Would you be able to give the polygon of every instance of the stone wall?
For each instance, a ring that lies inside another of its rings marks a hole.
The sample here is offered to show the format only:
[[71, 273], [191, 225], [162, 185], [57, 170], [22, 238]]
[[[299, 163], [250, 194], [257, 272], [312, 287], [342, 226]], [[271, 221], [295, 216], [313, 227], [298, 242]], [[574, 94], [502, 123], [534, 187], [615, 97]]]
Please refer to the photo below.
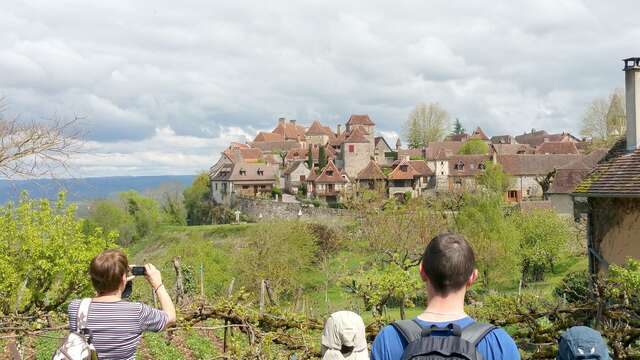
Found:
[[[593, 246], [600, 254], [608, 264], [616, 264], [621, 265], [630, 257], [640, 260], [640, 244], [637, 240], [640, 232], [640, 200], [636, 198], [590, 198], [589, 201], [592, 210], [590, 223]], [[606, 264], [599, 264], [602, 270], [606, 267]]]
[[339, 218], [349, 219], [353, 216], [352, 212], [344, 209], [322, 208], [317, 208], [296, 203], [287, 203], [268, 200], [263, 200], [238, 197], [234, 199], [233, 208], [237, 209], [248, 216], [252, 220], [256, 221], [279, 220], [293, 219], [332, 220]]

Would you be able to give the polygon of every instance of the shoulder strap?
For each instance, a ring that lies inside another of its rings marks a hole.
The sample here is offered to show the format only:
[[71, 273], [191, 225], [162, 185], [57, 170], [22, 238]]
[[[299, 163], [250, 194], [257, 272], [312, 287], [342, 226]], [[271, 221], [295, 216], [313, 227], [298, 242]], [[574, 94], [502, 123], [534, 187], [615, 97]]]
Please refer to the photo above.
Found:
[[90, 298], [84, 298], [80, 303], [78, 311], [76, 322], [76, 329], [79, 333], [82, 330], [87, 328], [89, 309], [92, 299]]
[[392, 325], [401, 335], [407, 342], [407, 343], [411, 343], [420, 338], [423, 328], [414, 320], [399, 320], [392, 323]]
[[478, 343], [487, 335], [494, 330], [498, 328], [492, 324], [475, 322], [468, 326], [463, 329], [461, 337], [465, 340], [471, 343], [477, 347]]

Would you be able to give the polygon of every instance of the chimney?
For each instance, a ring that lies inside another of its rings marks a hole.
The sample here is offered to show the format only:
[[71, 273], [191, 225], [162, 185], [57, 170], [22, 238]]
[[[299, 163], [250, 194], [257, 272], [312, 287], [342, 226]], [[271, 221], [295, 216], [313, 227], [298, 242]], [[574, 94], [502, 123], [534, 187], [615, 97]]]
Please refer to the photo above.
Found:
[[337, 124], [337, 136], [340, 136], [341, 132], [341, 124]]
[[284, 124], [286, 119], [283, 117], [282, 117], [278, 119], [278, 123], [281, 124], [285, 125]]
[[293, 119], [291, 121], [290, 119], [290, 124], [294, 126], [296, 125], [296, 121], [297, 120]]
[[625, 65], [624, 69], [625, 73], [626, 110], [626, 126], [627, 130], [626, 139], [626, 147], [627, 151], [634, 151], [640, 147], [640, 114], [638, 112], [640, 105], [640, 57], [624, 59]]

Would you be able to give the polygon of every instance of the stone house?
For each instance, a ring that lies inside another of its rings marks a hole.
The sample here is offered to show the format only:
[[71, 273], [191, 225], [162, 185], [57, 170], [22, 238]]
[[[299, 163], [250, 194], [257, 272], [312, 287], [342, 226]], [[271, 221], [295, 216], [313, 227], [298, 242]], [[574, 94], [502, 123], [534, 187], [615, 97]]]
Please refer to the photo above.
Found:
[[326, 145], [330, 139], [336, 136], [329, 127], [323, 125], [316, 119], [306, 131], [305, 135], [307, 143], [310, 144], [322, 146]]
[[290, 163], [283, 173], [285, 180], [284, 187], [287, 192], [291, 194], [297, 194], [302, 184], [306, 184], [307, 178], [309, 177], [310, 171], [305, 161], [298, 160]]
[[349, 181], [347, 175], [340, 170], [334, 163], [332, 160], [327, 165], [320, 173], [316, 175], [315, 167], [310, 173], [308, 182], [312, 183], [309, 194], [324, 200], [330, 204], [339, 202], [341, 198], [341, 194], [349, 190], [348, 185]]
[[448, 191], [457, 191], [472, 190], [477, 187], [477, 176], [479, 176], [486, 167], [486, 162], [491, 160], [491, 156], [487, 155], [455, 155], [448, 158], [447, 161], [449, 169], [448, 172]]
[[404, 193], [410, 193], [413, 198], [422, 195], [424, 192], [433, 187], [433, 178], [434, 174], [424, 160], [408, 160], [398, 160], [397, 166], [388, 174], [388, 178], [389, 197], [404, 198]]
[[278, 168], [264, 164], [254, 163], [239, 162], [223, 165], [211, 179], [212, 191], [212, 198], [215, 203], [229, 206], [236, 196], [258, 196], [262, 194], [269, 194], [274, 186], [276, 186], [278, 178]]
[[626, 138], [621, 140], [614, 146], [600, 163], [576, 188], [574, 195], [578, 197], [587, 197], [589, 206], [587, 235], [590, 272], [595, 273], [606, 270], [610, 264], [622, 264], [629, 258], [640, 259], [640, 243], [637, 238], [640, 233], [640, 69], [640, 58], [630, 58], [624, 60], [626, 100], [627, 129]]
[[582, 210], [585, 208], [586, 198], [582, 197], [571, 197], [577, 186], [587, 174], [591, 172], [604, 157], [608, 151], [601, 149], [595, 149], [590, 153], [571, 163], [557, 168], [550, 187], [545, 196], [550, 202], [553, 208], [557, 213], [578, 218], [579, 216], [574, 210], [574, 201], [579, 204], [577, 209]]
[[369, 116], [365, 114], [366, 115], [351, 115], [349, 119], [346, 124], [346, 132], [351, 133], [356, 129], [360, 129], [364, 134], [367, 140], [371, 147], [371, 152], [373, 152], [375, 131], [375, 123], [371, 120]]
[[374, 138], [374, 152], [373, 156], [375, 161], [379, 164], [383, 166], [391, 166], [394, 160], [396, 160], [395, 157], [387, 157], [387, 155], [391, 153], [392, 149], [383, 137], [379, 136]]
[[386, 191], [386, 182], [387, 178], [382, 170], [375, 160], [370, 160], [368, 165], [362, 170], [358, 174], [356, 178], [357, 190], [377, 190], [382, 189]]
[[341, 147], [341, 153], [342, 167], [347, 175], [351, 178], [355, 178], [360, 171], [366, 167], [373, 155], [373, 144], [369, 140], [369, 135], [364, 132], [361, 127], [352, 127], [352, 129], [344, 141]]
[[216, 163], [211, 167], [209, 173], [211, 179], [222, 167], [224, 165], [232, 164], [238, 162], [257, 163], [266, 161], [260, 149], [250, 147], [248, 144], [244, 144], [232, 142], [229, 147], [222, 152], [220, 157]]

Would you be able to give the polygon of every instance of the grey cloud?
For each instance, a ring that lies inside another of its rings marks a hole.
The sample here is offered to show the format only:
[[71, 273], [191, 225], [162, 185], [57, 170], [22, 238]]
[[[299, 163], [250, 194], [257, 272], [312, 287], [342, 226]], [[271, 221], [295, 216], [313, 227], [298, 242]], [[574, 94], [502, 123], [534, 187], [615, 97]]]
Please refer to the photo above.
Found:
[[[271, 128], [276, 118], [283, 115], [304, 122], [318, 118], [332, 125], [345, 121], [350, 113], [369, 113], [384, 133], [402, 133], [400, 124], [418, 101], [438, 101], [469, 128], [479, 125], [491, 133], [517, 133], [534, 127], [577, 132], [584, 107], [590, 100], [622, 85], [621, 58], [636, 55], [640, 27], [630, 9], [635, 4], [629, 0], [612, 4], [591, 0], [550, 0], [474, 2], [438, 1], [263, 2], [251, 1], [155, 1], [65, 2], [4, 0], [0, 6], [0, 92], [9, 98], [10, 111], [24, 117], [45, 118], [55, 115], [83, 115], [89, 140], [106, 143], [126, 142], [126, 149], [150, 145], [146, 141], [157, 136], [157, 129], [171, 128], [178, 137], [218, 138], [223, 128], [234, 127], [252, 136], [257, 130]], [[181, 148], [185, 156], [202, 151]], [[222, 144], [212, 144], [212, 154], [221, 149]]]

